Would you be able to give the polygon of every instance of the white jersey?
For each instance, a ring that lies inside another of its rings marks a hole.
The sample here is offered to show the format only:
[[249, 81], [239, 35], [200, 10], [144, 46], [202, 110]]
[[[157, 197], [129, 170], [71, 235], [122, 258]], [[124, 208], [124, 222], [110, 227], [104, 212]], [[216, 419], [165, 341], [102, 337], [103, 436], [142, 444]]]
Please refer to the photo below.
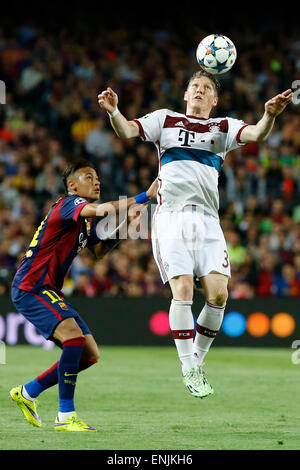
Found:
[[160, 212], [181, 210], [184, 206], [190, 204], [199, 205], [203, 208], [204, 213], [218, 218], [219, 201], [218, 184], [218, 178], [226, 153], [242, 145], [239, 141], [240, 131], [248, 125], [240, 120], [228, 117], [222, 118], [199, 118], [171, 111], [167, 109], [160, 109], [135, 120], [140, 129], [141, 138], [145, 141], [154, 143], [157, 148], [159, 160], [159, 172], [158, 176], [159, 186], [157, 198]]

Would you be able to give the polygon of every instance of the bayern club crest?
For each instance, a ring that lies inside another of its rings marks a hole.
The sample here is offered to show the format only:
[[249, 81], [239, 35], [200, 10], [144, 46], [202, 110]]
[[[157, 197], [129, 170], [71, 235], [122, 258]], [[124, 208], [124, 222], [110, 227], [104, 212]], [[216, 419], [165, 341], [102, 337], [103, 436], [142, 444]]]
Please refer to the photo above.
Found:
[[209, 130], [212, 133], [216, 133], [220, 131], [220, 127], [218, 123], [210, 123], [212, 124], [208, 124]]

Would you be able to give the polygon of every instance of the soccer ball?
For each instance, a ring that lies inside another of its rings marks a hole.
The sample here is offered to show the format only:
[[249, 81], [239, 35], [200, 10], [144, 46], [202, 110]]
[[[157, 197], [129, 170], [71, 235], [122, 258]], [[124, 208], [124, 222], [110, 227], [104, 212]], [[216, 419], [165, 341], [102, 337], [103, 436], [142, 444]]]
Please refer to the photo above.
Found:
[[203, 39], [199, 44], [197, 48], [196, 55], [197, 60], [201, 68], [210, 73], [215, 74], [222, 74], [229, 71], [235, 62], [237, 55], [236, 49], [234, 43], [230, 39], [223, 35], [219, 34], [211, 34]]

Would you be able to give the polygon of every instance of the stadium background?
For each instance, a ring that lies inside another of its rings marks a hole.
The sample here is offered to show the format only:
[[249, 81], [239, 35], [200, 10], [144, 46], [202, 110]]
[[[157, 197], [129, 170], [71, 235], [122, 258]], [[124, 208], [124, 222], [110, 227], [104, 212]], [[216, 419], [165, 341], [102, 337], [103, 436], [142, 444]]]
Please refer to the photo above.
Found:
[[[217, 6], [202, 20], [201, 13], [195, 22], [195, 8], [186, 1], [184, 15], [180, 5], [160, 6], [159, 14], [140, 15], [134, 7], [130, 13], [122, 6], [113, 14], [99, 6], [99, 13], [74, 1], [71, 10], [53, 3], [12, 12], [6, 4], [0, 31], [0, 78], [6, 83], [6, 104], [0, 107], [0, 338], [6, 341], [9, 331], [22, 323], [9, 301], [9, 288], [11, 280], [29, 241], [50, 206], [63, 192], [60, 173], [69, 162], [80, 156], [88, 157], [100, 170], [102, 201], [116, 199], [120, 195], [133, 195], [148, 187], [157, 174], [157, 158], [155, 148], [138, 140], [122, 141], [115, 137], [106, 114], [99, 109], [96, 94], [110, 85], [119, 95], [121, 112], [130, 120], [155, 109], [164, 107], [184, 112], [183, 94], [188, 78], [198, 68], [195, 58], [195, 49], [200, 39], [215, 30], [233, 39], [239, 56], [231, 72], [220, 78], [222, 90], [217, 113], [242, 119], [252, 125], [262, 116], [264, 102], [279, 92], [291, 87], [293, 81], [299, 79], [300, 61], [299, 28], [295, 17], [283, 20], [285, 12], [281, 6], [275, 11], [260, 12], [259, 23], [254, 10], [245, 23], [229, 9], [221, 13]], [[290, 105], [277, 120], [272, 134], [264, 144], [250, 144], [227, 155], [219, 180], [221, 223], [227, 240], [232, 272], [229, 288], [228, 318], [214, 344], [290, 345], [299, 327], [297, 304], [300, 294], [300, 116], [298, 106]], [[150, 240], [124, 241], [104, 260], [95, 263], [87, 251], [83, 251], [74, 262], [64, 288], [66, 298], [80, 307], [80, 313], [90, 322], [92, 314], [97, 314], [95, 325], [104, 344], [126, 343], [172, 344], [165, 322], [170, 296], [169, 286], [163, 287], [151, 253]], [[140, 325], [140, 335], [130, 335], [131, 328], [119, 330], [115, 325], [131, 313], [132, 325]], [[21, 331], [16, 340], [40, 344], [37, 336], [24, 335]], [[200, 312], [201, 292], [196, 291], [195, 305]], [[114, 335], [105, 335], [114, 328]]]

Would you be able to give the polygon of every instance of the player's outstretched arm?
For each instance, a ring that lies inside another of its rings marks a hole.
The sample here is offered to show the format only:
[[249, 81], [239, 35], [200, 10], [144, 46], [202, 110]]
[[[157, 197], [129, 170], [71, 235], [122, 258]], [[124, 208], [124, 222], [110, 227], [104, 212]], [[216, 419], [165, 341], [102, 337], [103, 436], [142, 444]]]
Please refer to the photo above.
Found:
[[[121, 239], [117, 236], [128, 218], [129, 222], [134, 221], [136, 222], [147, 208], [149, 200], [156, 198], [158, 186], [157, 177], [146, 192], [131, 198], [127, 198], [105, 204], [86, 204], [81, 211], [80, 215], [84, 217], [93, 217], [93, 215], [84, 215], [87, 214], [96, 213], [94, 217], [101, 218], [101, 215], [104, 216], [111, 214], [120, 216], [121, 211], [125, 211], [127, 217], [121, 223], [120, 220], [118, 226], [108, 239], [102, 240], [97, 244], [89, 248], [97, 259], [102, 258], [120, 243]], [[137, 211], [132, 217], [129, 210], [131, 206], [136, 204], [140, 204], [141, 210]]]
[[142, 204], [147, 202], [152, 199], [155, 199], [157, 194], [158, 182], [157, 177], [150, 186], [147, 191], [136, 196], [127, 198], [123, 198], [116, 201], [113, 201], [101, 204], [93, 203], [86, 204], [82, 209], [79, 215], [84, 218], [91, 218], [96, 217], [98, 218], [105, 217], [110, 214], [117, 214], [126, 212], [130, 207], [136, 204]]
[[253, 142], [257, 142], [266, 140], [272, 130], [276, 117], [281, 113], [292, 100], [293, 94], [292, 90], [289, 89], [284, 92], [277, 95], [265, 103], [265, 111], [263, 116], [261, 120], [255, 125], [249, 125], [243, 129], [240, 135], [240, 142], [246, 143]]
[[109, 115], [111, 124], [114, 130], [118, 137], [123, 138], [131, 138], [140, 136], [140, 131], [138, 125], [133, 121], [128, 121], [120, 112], [118, 108], [118, 95], [109, 87], [98, 95], [98, 102], [101, 108], [107, 111]]

